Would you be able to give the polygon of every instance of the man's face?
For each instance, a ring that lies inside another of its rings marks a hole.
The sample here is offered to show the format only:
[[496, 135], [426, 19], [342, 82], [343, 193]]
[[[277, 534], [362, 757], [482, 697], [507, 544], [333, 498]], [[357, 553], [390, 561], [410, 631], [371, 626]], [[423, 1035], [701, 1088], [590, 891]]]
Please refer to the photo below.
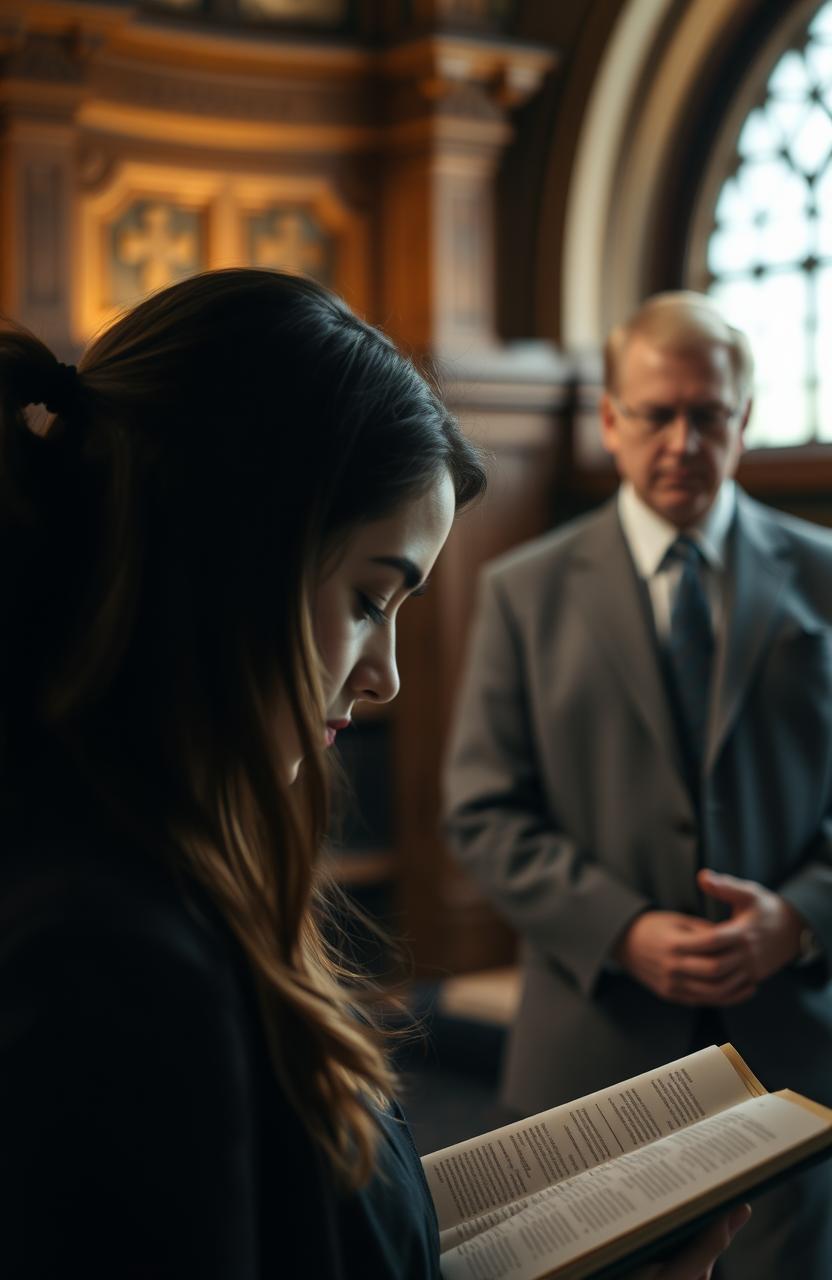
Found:
[[709, 510], [724, 479], [733, 474], [739, 461], [750, 402], [742, 403], [727, 348], [717, 345], [704, 345], [696, 351], [675, 352], [658, 346], [636, 334], [625, 347], [619, 367], [617, 395], [606, 393], [600, 401], [603, 445], [613, 456], [621, 478], [629, 480], [642, 500], [659, 515], [680, 529], [695, 523]]

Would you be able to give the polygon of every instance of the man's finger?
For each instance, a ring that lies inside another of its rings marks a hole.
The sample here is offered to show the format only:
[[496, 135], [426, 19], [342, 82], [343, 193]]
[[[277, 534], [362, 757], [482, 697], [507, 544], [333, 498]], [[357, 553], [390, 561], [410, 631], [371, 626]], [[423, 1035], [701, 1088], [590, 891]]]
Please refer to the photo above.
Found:
[[709, 983], [718, 983], [741, 971], [747, 972], [747, 962], [744, 951], [739, 948], [731, 948], [714, 953], [694, 954], [687, 953], [677, 958], [674, 966], [676, 973], [684, 977]]
[[673, 917], [672, 928], [680, 934], [704, 934], [709, 932], [715, 927], [713, 923], [701, 917], [678, 914]]
[[674, 950], [680, 955], [714, 955], [739, 948], [744, 945], [746, 930], [742, 923], [732, 920], [720, 924], [712, 925], [708, 933], [692, 934], [675, 944]]
[[747, 972], [740, 972], [719, 983], [709, 983], [693, 980], [677, 983], [670, 998], [678, 1002], [693, 1005], [716, 1006], [740, 1003], [752, 996], [757, 986]]
[[697, 874], [697, 880], [700, 890], [712, 897], [738, 907], [750, 905], [757, 899], [758, 887], [754, 882], [742, 880], [734, 876], [719, 874], [704, 868]]

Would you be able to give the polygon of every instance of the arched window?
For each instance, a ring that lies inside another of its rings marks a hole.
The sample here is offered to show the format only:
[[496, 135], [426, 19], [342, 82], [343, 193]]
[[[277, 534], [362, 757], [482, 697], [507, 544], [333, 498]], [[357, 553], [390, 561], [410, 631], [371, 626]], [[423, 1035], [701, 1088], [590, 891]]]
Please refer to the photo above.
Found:
[[[568, 350], [588, 354], [581, 374], [588, 388], [599, 374], [589, 361], [611, 328], [653, 292], [684, 287], [714, 293], [736, 325], [748, 333], [757, 356], [758, 389], [747, 443], [754, 446], [743, 461], [741, 481], [759, 496], [809, 512], [810, 494], [832, 493], [832, 142], [832, 0], [685, 0], [621, 0], [584, 95], [574, 153], [565, 148], [566, 128], [553, 134], [540, 225], [556, 229], [549, 240], [542, 234], [537, 308], [550, 333]], [[587, 475], [602, 472], [606, 464], [588, 408], [587, 425], [577, 432], [577, 457]]]
[[728, 318], [750, 336], [757, 364], [755, 407], [748, 434], [748, 444], [785, 446], [832, 442], [832, 2], [819, 7], [799, 42], [781, 55], [768, 80], [761, 100], [748, 114], [737, 139], [732, 172], [724, 180], [716, 200], [707, 251], [709, 291], [720, 302]]

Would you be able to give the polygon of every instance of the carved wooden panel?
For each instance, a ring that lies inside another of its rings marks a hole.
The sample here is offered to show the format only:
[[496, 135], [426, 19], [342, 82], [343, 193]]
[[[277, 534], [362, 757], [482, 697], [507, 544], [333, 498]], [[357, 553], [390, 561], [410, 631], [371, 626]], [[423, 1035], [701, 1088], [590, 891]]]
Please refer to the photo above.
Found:
[[309, 174], [262, 175], [114, 160], [89, 152], [84, 163], [89, 182], [79, 198], [79, 258], [75, 284], [74, 331], [80, 342], [111, 319], [117, 311], [148, 293], [196, 271], [227, 266], [255, 266], [285, 269], [311, 275], [342, 293], [358, 311], [367, 312], [369, 301], [368, 220], [345, 203], [328, 175]]
[[365, 316], [371, 309], [372, 256], [371, 252], [371, 214], [346, 199], [336, 173], [285, 172], [275, 176], [237, 175], [229, 183], [227, 197], [235, 234], [228, 239], [228, 248], [236, 254], [236, 261], [243, 265], [275, 267], [312, 276], [344, 296], [353, 308]]
[[2, 141], [3, 182], [0, 186], [0, 210], [2, 214], [2, 240], [0, 244], [0, 309], [37, 332], [63, 354], [69, 354], [67, 344], [73, 215], [74, 163], [71, 132], [61, 123], [26, 120], [7, 120]]
[[245, 232], [247, 259], [249, 266], [274, 268], [311, 276], [331, 287], [334, 283], [334, 270], [337, 251], [336, 242], [310, 210], [300, 206], [285, 205], [272, 207], [259, 213], [246, 215]]
[[493, 303], [494, 283], [492, 210], [490, 198], [491, 174], [473, 172], [447, 175], [437, 201], [441, 254], [439, 268], [442, 333], [449, 346], [459, 342], [465, 345], [476, 339], [493, 340]]
[[25, 259], [24, 292], [29, 303], [35, 306], [52, 305], [60, 301], [63, 291], [63, 256], [61, 250], [63, 223], [67, 209], [67, 177], [64, 165], [55, 159], [34, 159], [24, 171], [24, 220], [27, 230]]
[[108, 305], [121, 306], [132, 303], [138, 297], [166, 286], [203, 268], [206, 264], [204, 219], [199, 211], [158, 199], [136, 199], [108, 227], [109, 251], [107, 265], [108, 285], [105, 296]]

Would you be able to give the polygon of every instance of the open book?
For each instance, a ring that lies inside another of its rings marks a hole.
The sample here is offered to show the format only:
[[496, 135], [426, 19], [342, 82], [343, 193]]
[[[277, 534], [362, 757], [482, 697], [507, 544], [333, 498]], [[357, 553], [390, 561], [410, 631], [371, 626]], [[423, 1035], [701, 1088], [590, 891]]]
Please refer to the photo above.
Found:
[[769, 1095], [731, 1045], [707, 1048], [635, 1078], [424, 1157], [423, 1164], [439, 1218], [443, 1280], [542, 1280], [547, 1277], [575, 1280], [605, 1271], [622, 1258], [640, 1259], [684, 1228], [832, 1145], [832, 1111], [786, 1089]]

